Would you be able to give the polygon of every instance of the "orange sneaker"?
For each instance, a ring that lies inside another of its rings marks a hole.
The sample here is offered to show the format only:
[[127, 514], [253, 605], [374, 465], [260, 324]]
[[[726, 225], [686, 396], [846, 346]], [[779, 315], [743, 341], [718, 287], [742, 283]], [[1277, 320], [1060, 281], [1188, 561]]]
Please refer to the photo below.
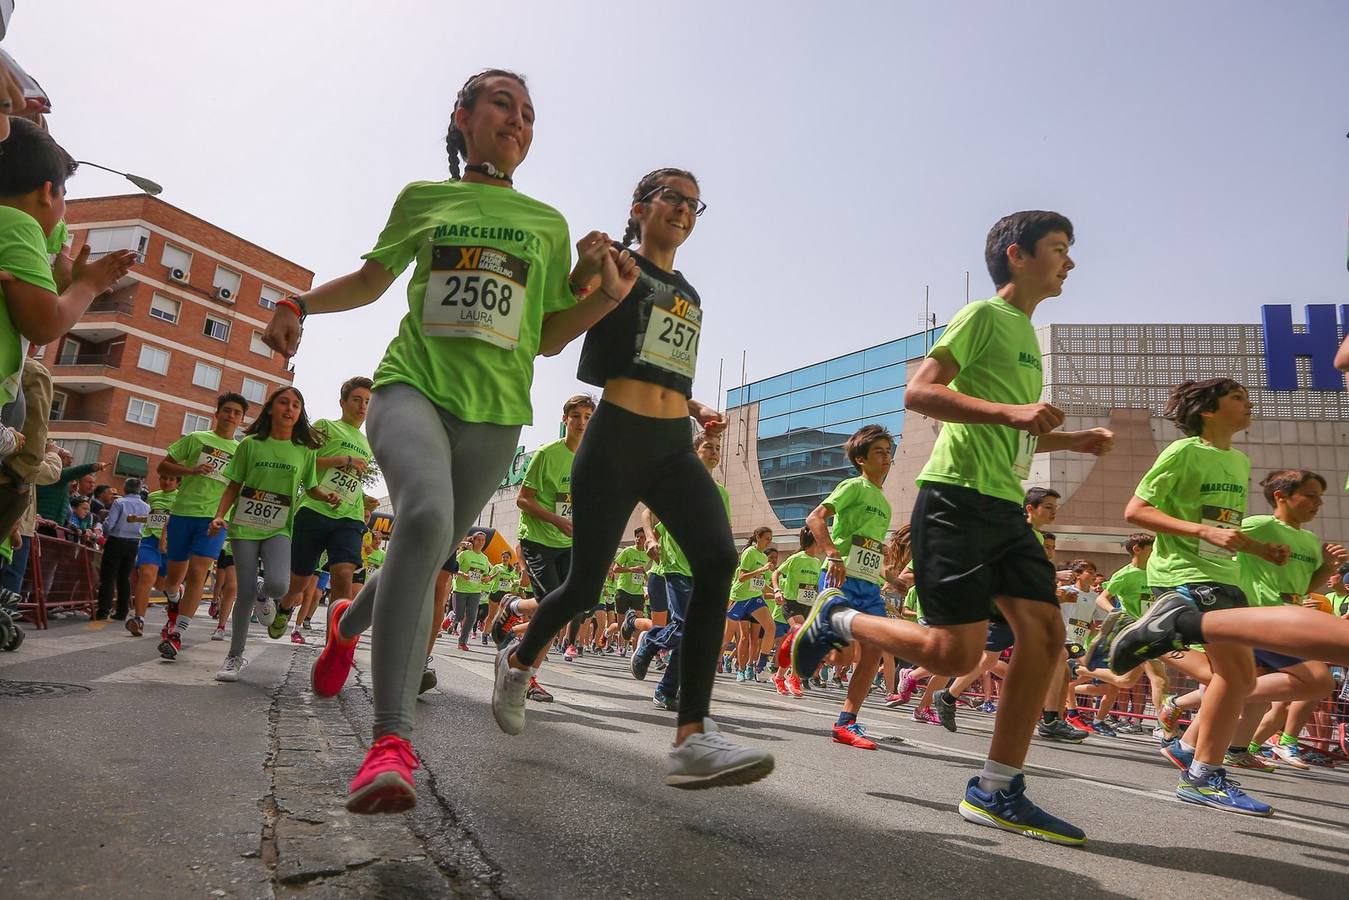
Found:
[[350, 786], [346, 809], [350, 812], [358, 814], [401, 813], [413, 808], [417, 804], [412, 772], [420, 765], [409, 741], [391, 733], [378, 738], [372, 745]]
[[862, 727], [855, 722], [853, 722], [846, 726], [840, 726], [836, 724], [833, 728], [833, 741], [855, 747], [859, 749], [875, 750], [878, 746], [875, 742], [866, 737]]
[[323, 697], [336, 696], [342, 689], [354, 663], [354, 653], [360, 638], [346, 642], [341, 639], [338, 628], [340, 620], [352, 603], [351, 599], [342, 599], [333, 603], [329, 611], [329, 618], [324, 647], [317, 658], [311, 671], [311, 685], [315, 695]]

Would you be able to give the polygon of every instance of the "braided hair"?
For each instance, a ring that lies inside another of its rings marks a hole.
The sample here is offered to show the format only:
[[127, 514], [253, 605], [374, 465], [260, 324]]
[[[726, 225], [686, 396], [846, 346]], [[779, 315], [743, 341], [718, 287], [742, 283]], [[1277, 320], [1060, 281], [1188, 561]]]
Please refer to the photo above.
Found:
[[1240, 383], [1230, 378], [1220, 377], [1200, 381], [1188, 380], [1175, 387], [1161, 416], [1171, 421], [1187, 436], [1200, 436], [1203, 432], [1203, 412], [1216, 412], [1220, 398], [1234, 391], [1244, 389]]
[[524, 77], [511, 71], [499, 69], [486, 69], [470, 77], [459, 90], [450, 119], [446, 139], [449, 166], [452, 179], [458, 181], [461, 177], [460, 158], [467, 162], [467, 149], [465, 136], [455, 123], [454, 112], [461, 108], [471, 110], [479, 96], [486, 80], [493, 77], [505, 77], [515, 80], [523, 87], [527, 88]]
[[[687, 179], [697, 186], [697, 179], [692, 173], [682, 169], [666, 167], [655, 170], [644, 176], [638, 183], [633, 195], [633, 204], [641, 202], [647, 195], [661, 184], [663, 179], [669, 177], [678, 177]], [[625, 247], [631, 246], [634, 241], [639, 241], [641, 236], [640, 222], [634, 217], [629, 216], [626, 229], [621, 243]]]

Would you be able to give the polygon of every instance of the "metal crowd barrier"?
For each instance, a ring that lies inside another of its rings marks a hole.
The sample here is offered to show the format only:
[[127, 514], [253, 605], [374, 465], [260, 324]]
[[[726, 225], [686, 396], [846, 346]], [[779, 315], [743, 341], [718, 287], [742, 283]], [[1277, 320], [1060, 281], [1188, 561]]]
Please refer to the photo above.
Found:
[[17, 605], [24, 618], [40, 629], [48, 628], [48, 613], [57, 610], [84, 612], [92, 619], [96, 609], [98, 585], [98, 551], [66, 538], [68, 530], [56, 527], [57, 536], [39, 533], [33, 536], [29, 560], [20, 593], [23, 600]]

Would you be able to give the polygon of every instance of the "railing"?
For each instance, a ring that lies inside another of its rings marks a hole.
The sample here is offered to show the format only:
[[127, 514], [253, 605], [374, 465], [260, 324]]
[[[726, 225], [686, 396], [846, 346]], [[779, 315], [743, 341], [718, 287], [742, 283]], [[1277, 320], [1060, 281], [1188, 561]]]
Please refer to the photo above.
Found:
[[53, 610], [81, 611], [93, 618], [96, 610], [98, 582], [95, 561], [97, 551], [66, 538], [67, 530], [59, 527], [54, 529], [61, 537], [38, 533], [33, 536], [30, 555], [21, 590], [22, 601], [17, 606], [23, 617], [40, 629], [48, 628], [48, 613]]
[[58, 422], [67, 425], [90, 425], [105, 426], [108, 424], [106, 418], [101, 418], [78, 414], [70, 414], [63, 412], [59, 414], [54, 414], [49, 417], [49, 422]]
[[109, 294], [96, 299], [87, 310], [88, 314], [103, 314], [110, 313], [124, 315], [132, 314], [134, 307], [133, 301], [126, 297], [119, 297], [115, 294]]
[[107, 354], [90, 354], [88, 355], [78, 355], [73, 357], [65, 356], [58, 356], [55, 362], [55, 367], [64, 368], [117, 368], [118, 364]]

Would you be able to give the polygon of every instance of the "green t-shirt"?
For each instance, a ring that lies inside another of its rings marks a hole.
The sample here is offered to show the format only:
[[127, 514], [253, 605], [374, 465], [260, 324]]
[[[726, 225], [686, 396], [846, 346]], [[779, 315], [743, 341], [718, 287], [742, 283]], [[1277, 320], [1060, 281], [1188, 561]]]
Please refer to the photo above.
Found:
[[846, 563], [848, 576], [878, 584], [884, 582], [881, 573], [884, 540], [891, 520], [891, 506], [881, 490], [864, 476], [860, 475], [840, 482], [822, 503], [833, 511], [833, 520], [830, 531], [833, 542]]
[[[1197, 437], [1187, 437], [1173, 443], [1163, 451], [1135, 491], [1136, 496], [1176, 519], [1230, 529], [1239, 528], [1245, 513], [1250, 475], [1250, 459], [1239, 450], [1218, 448]], [[1212, 582], [1240, 587], [1240, 567], [1235, 556], [1200, 539], [1163, 534], [1158, 535], [1147, 569], [1149, 587], [1167, 588], [1193, 583]]]
[[923, 619], [923, 614], [921, 604], [916, 586], [910, 588], [906, 594], [904, 603], [905, 607], [913, 612], [916, 618]]
[[602, 592], [601, 596], [603, 601], [606, 605], [614, 602], [615, 595], [617, 590], [616, 579], [612, 576], [606, 578], [602, 587]]
[[366, 554], [364, 562], [366, 571], [367, 579], [383, 566], [386, 556], [386, 552], [382, 547], [373, 549]]
[[[615, 559], [615, 564], [620, 567], [638, 567], [649, 568], [650, 560], [646, 552], [635, 545], [621, 549]], [[617, 575], [617, 590], [630, 594], [641, 595], [645, 586], [646, 572], [638, 573], [622, 572]]]
[[[1040, 402], [1043, 388], [1041, 353], [1035, 331], [1028, 316], [997, 296], [965, 305], [954, 317], [928, 356], [948, 355], [960, 368], [949, 388], [964, 394], [1000, 404], [1022, 405]], [[1037, 439], [1028, 433], [1004, 425], [944, 423], [930, 457], [917, 478], [918, 483], [935, 482], [961, 486], [1020, 505], [1024, 498], [1021, 482], [1028, 477]]]
[[240, 442], [224, 472], [227, 480], [240, 482], [242, 486], [228, 518], [230, 539], [261, 540], [277, 534], [290, 534], [299, 495], [317, 483], [316, 452], [292, 441], [273, 438], [261, 439], [255, 435], [248, 435]]
[[732, 582], [731, 599], [738, 601], [762, 596], [769, 579], [769, 572], [763, 572], [749, 579], [741, 580], [743, 575], [768, 564], [768, 558], [764, 552], [752, 545], [743, 551]]
[[182, 476], [172, 514], [187, 517], [214, 517], [225, 488], [229, 480], [225, 472], [240, 442], [230, 438], [222, 438], [211, 431], [199, 431], [186, 434], [169, 446], [167, 456], [180, 466], [195, 467], [207, 462], [212, 466], [211, 473], [204, 475], [191, 474]]
[[[564, 440], [560, 439], [542, 447], [532, 456], [521, 485], [535, 490], [535, 500], [545, 509], [570, 520], [572, 513], [571, 472], [575, 454], [566, 444]], [[547, 547], [558, 548], [572, 546], [572, 539], [551, 523], [541, 520], [521, 510], [518, 537]]]
[[495, 590], [518, 595], [520, 591], [520, 575], [513, 565], [502, 564], [497, 567], [501, 569], [494, 578]]
[[[319, 472], [319, 488], [325, 492], [336, 492], [342, 499], [342, 504], [335, 509], [326, 503], [307, 496], [301, 500], [300, 506], [334, 519], [353, 519], [364, 522], [365, 518], [361, 474], [353, 468], [336, 466]], [[347, 456], [369, 462], [373, 457], [367, 438], [361, 430], [341, 420], [319, 419], [311, 425], [323, 443], [317, 453], [319, 457]]]
[[1347, 612], [1349, 612], [1349, 593], [1331, 592], [1326, 594], [1327, 598], [1331, 601], [1333, 614], [1342, 617]]
[[[9, 273], [17, 280], [58, 294], [49, 258], [48, 239], [37, 220], [25, 212], [9, 206], [0, 206], [0, 269]], [[10, 403], [20, 392], [20, 379], [26, 345], [12, 319], [2, 283], [0, 285], [0, 324], [0, 405]]]
[[811, 606], [815, 601], [822, 562], [805, 551], [798, 551], [787, 558], [777, 569], [778, 585], [783, 595], [784, 600], [795, 601]]
[[1238, 553], [1243, 589], [1251, 606], [1280, 606], [1288, 598], [1300, 601], [1308, 593], [1312, 578], [1324, 561], [1321, 540], [1308, 530], [1291, 526], [1270, 515], [1247, 516], [1241, 524], [1242, 532], [1255, 540], [1289, 546], [1289, 557], [1283, 566], [1276, 565], [1258, 556], [1245, 553]]
[[12, 536], [7, 536], [2, 540], [0, 540], [0, 560], [7, 564], [12, 563], [13, 555], [17, 547], [13, 540]]
[[[660, 538], [661, 561], [662, 575], [676, 574], [691, 576], [691, 569], [682, 549], [662, 524], [658, 523], [657, 532]], [[719, 483], [714, 483], [721, 496], [728, 519], [732, 516], [728, 490]]]
[[455, 576], [453, 590], [458, 593], [471, 594], [482, 593], [489, 576], [492, 566], [486, 555], [475, 551], [470, 548], [458, 553], [457, 558], [460, 570]]
[[1119, 601], [1120, 608], [1133, 619], [1139, 619], [1150, 603], [1151, 597], [1146, 570], [1137, 567], [1130, 563], [1114, 572], [1102, 587]]
[[167, 492], [161, 490], [151, 492], [147, 502], [152, 510], [142, 530], [142, 537], [161, 538], [163, 526], [167, 524], [168, 516], [172, 511], [179, 491]]
[[374, 376], [375, 388], [392, 383], [408, 383], [425, 394], [432, 403], [464, 421], [516, 425], [532, 423], [530, 392], [544, 315], [572, 307], [576, 302], [567, 284], [571, 266], [571, 246], [566, 222], [554, 208], [503, 186], [450, 181], [410, 183], [400, 194], [373, 249], [362, 258], [377, 261], [396, 276], [416, 262], [408, 288], [409, 309]]

